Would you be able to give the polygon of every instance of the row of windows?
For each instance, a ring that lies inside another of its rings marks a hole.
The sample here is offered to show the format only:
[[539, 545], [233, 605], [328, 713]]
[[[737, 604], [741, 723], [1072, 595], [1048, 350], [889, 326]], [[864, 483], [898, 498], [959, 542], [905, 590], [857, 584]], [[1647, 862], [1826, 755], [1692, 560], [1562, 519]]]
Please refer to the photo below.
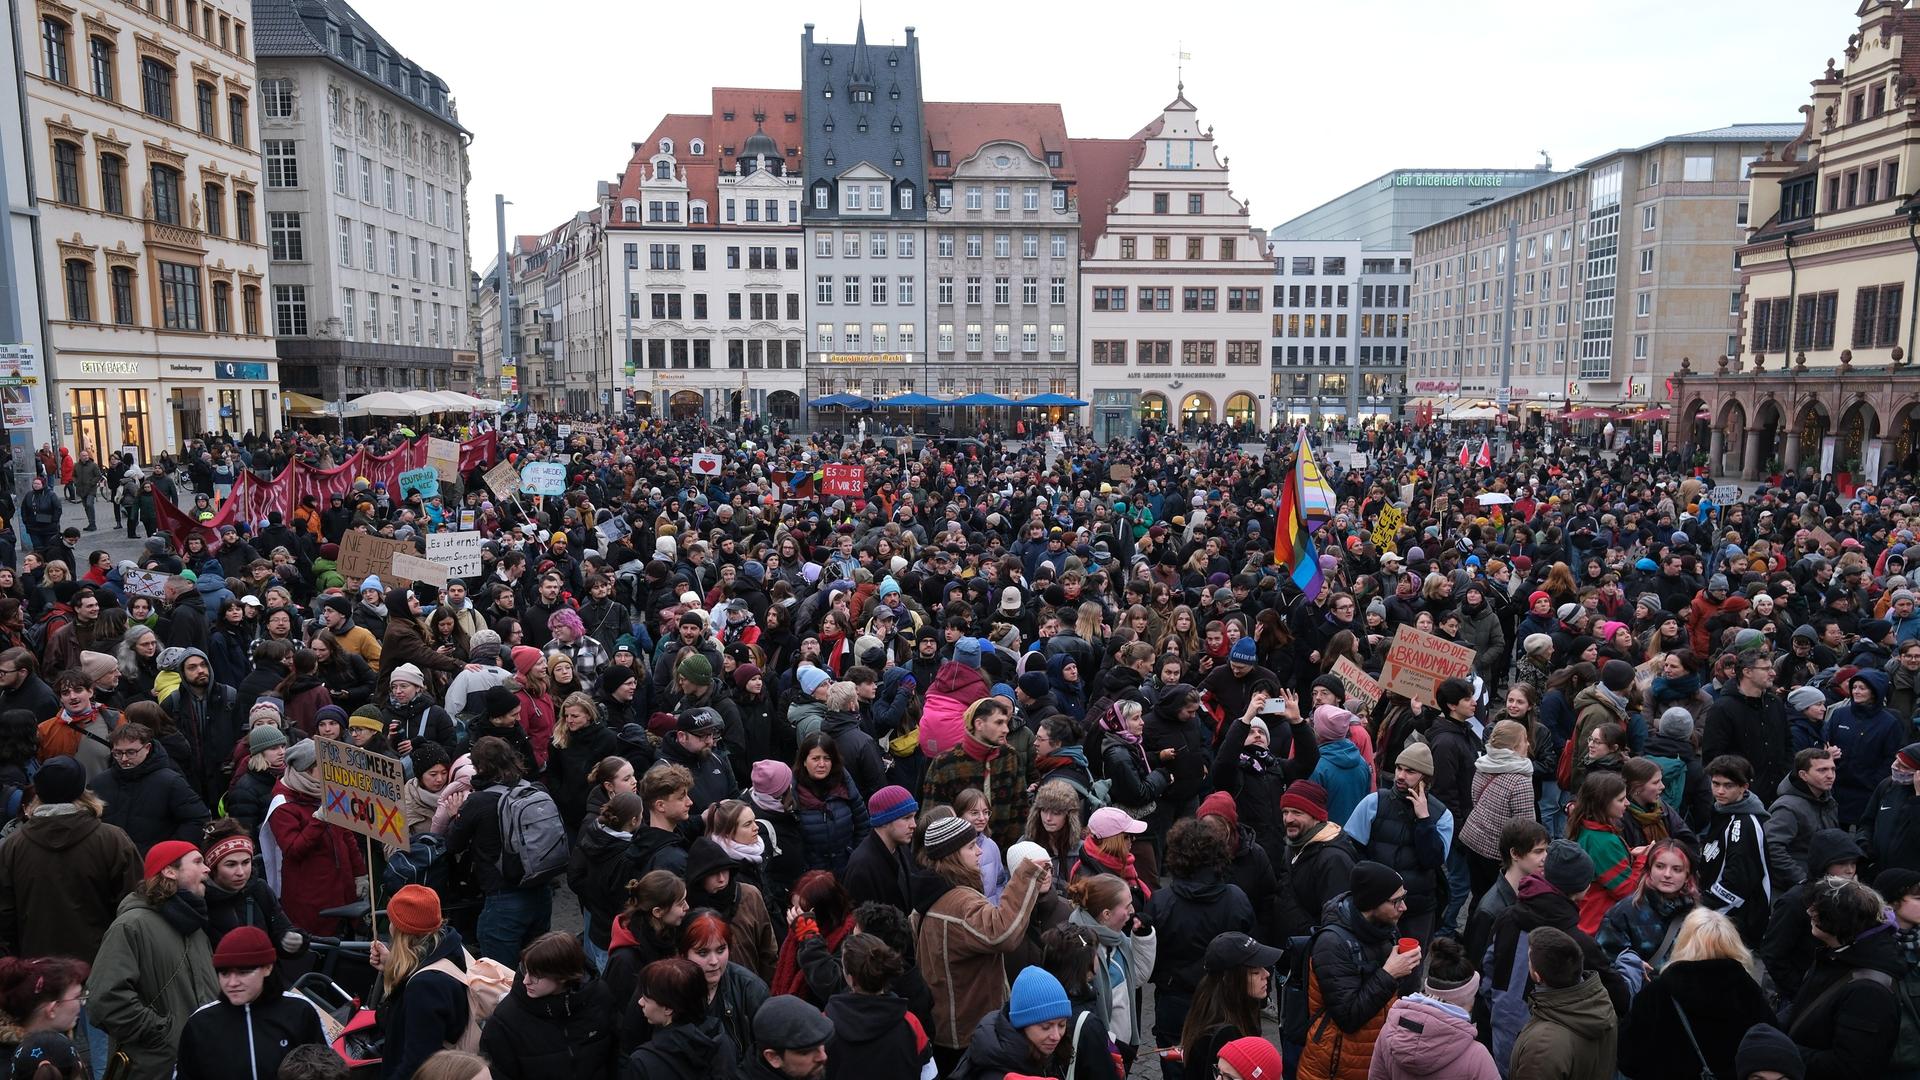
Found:
[[[465, 338], [460, 307], [411, 300], [411, 321], [406, 323], [403, 338], [402, 299], [396, 296], [384, 302], [380, 293], [368, 289], [364, 294], [366, 304], [365, 319], [361, 322], [359, 304], [361, 294], [353, 289], [343, 289], [341, 295], [341, 319], [346, 339], [379, 343], [384, 339], [395, 344], [435, 347], [453, 347]], [[280, 303], [280, 286], [276, 286], [276, 322], [299, 328], [279, 330], [283, 334], [306, 334], [307, 317], [304, 287], [296, 286], [299, 306], [292, 308], [293, 296], [288, 296], [289, 306], [283, 313]], [[446, 316], [443, 332], [443, 311]]]
[[[1186, 237], [1184, 245], [1185, 259], [1189, 261], [1205, 260], [1205, 237]], [[1171, 237], [1151, 237], [1151, 259], [1163, 261], [1171, 258]], [[1237, 237], [1222, 237], [1218, 239], [1217, 256], [1221, 261], [1232, 261], [1237, 259]], [[1124, 236], [1120, 238], [1120, 259], [1125, 260], [1135, 260], [1138, 256], [1138, 237]]]
[[862, 323], [852, 322], [838, 325], [822, 322], [815, 325], [814, 349], [822, 352], [845, 351], [886, 351], [893, 349], [908, 351], [917, 347], [917, 324]]
[[[1056, 231], [1049, 235], [1048, 252], [1050, 258], [1066, 258], [1069, 251], [1068, 232]], [[974, 259], [985, 257], [984, 233], [967, 233], [964, 242], [964, 257]], [[993, 238], [993, 258], [1011, 258], [1013, 238], [1011, 233], [994, 233]], [[1040, 234], [1029, 232], [1021, 235], [1021, 258], [1040, 258]], [[936, 234], [936, 257], [951, 258], [955, 256], [955, 235], [949, 231]]]
[[[461, 224], [455, 205], [456, 191], [417, 181], [413, 174], [403, 173], [391, 166], [381, 167], [377, 197], [374, 163], [367, 155], [357, 155], [357, 174], [347, 148], [335, 145], [332, 149], [332, 185], [334, 194], [346, 198], [355, 198], [355, 176], [359, 200], [370, 205], [383, 205], [386, 210], [437, 226], [444, 220], [444, 228], [459, 232]], [[298, 187], [300, 183], [296, 142], [290, 140], [267, 140], [264, 145], [268, 187]]]
[[[888, 207], [887, 183], [870, 183], [842, 182], [839, 206], [840, 212], [885, 212]], [[813, 209], [822, 211], [829, 210], [829, 187], [823, 180], [813, 188]], [[898, 210], [911, 211], [915, 206], [914, 188], [909, 184], [902, 184], [897, 191]], [[825, 159], [826, 166], [831, 167], [835, 164], [834, 156], [828, 155]]]
[[[381, 272], [382, 232], [372, 223], [360, 223], [356, 236], [356, 222], [342, 215], [336, 222], [336, 257], [340, 266], [354, 269], [358, 250], [358, 268], [373, 272]], [[457, 250], [431, 241], [425, 242], [425, 275], [422, 271], [423, 255], [421, 237], [406, 236], [405, 241], [405, 272], [411, 280], [453, 286], [460, 283], [457, 267]], [[273, 260], [303, 260], [300, 212], [269, 212], [269, 228]], [[397, 277], [402, 274], [402, 236], [397, 230], [384, 230], [385, 273]]]
[[[1011, 324], [997, 323], [992, 326], [993, 352], [1005, 354], [1013, 351], [1013, 329]], [[1026, 354], [1039, 353], [1040, 328], [1038, 324], [1021, 324], [1019, 351]], [[969, 323], [964, 326], [965, 351], [972, 353], [983, 353], [985, 340], [983, 324]], [[1065, 324], [1054, 323], [1048, 326], [1048, 351], [1055, 354], [1064, 353], [1067, 348]], [[955, 324], [941, 322], [937, 327], [937, 349], [941, 352], [955, 352]]]
[[[1291, 338], [1348, 337], [1349, 315], [1315, 315], [1286, 314], [1273, 316], [1273, 336]], [[1398, 338], [1405, 332], [1411, 319], [1408, 315], [1364, 314], [1359, 317], [1359, 328], [1362, 337]]]
[[[1172, 364], [1173, 342], [1165, 340], [1140, 340], [1131, 342], [1134, 362], [1148, 366], [1166, 366]], [[1180, 342], [1180, 364], [1191, 366], [1213, 366], [1218, 360], [1221, 343], [1213, 340], [1185, 340]], [[1129, 340], [1116, 339], [1091, 341], [1091, 362], [1096, 365], [1122, 365], [1128, 362]], [[1255, 341], [1226, 341], [1225, 346], [1225, 362], [1230, 366], [1258, 366], [1263, 363], [1262, 343]]]
[[[1270, 347], [1273, 364], [1291, 366], [1330, 366], [1346, 366], [1349, 349], [1345, 346], [1318, 346], [1274, 345]], [[1408, 349], [1404, 346], [1360, 346], [1356, 352], [1358, 364], [1362, 366], [1405, 365]], [[1366, 376], [1383, 380], [1387, 376]]]
[[[127, 160], [116, 153], [100, 153], [93, 179], [97, 192], [89, 192], [82, 148], [71, 140], [57, 139], [53, 144], [53, 200], [71, 207], [95, 209], [111, 215], [128, 216]], [[222, 183], [206, 181], [197, 204], [185, 198], [183, 172], [169, 165], [156, 163], [149, 167], [147, 195], [152, 204], [143, 208], [147, 218], [163, 224], [201, 229], [209, 236], [227, 236], [226, 192]], [[254, 195], [244, 190], [233, 193], [233, 238], [246, 242], [254, 241]]]
[[[780, 199], [723, 199], [723, 220], [728, 223], [778, 223], [782, 221]], [[647, 205], [647, 222], [652, 223], [678, 223], [681, 219], [681, 203], [677, 200], [650, 200]], [[707, 224], [709, 217], [707, 204], [701, 200], [693, 200], [688, 204], [687, 219], [690, 224]], [[622, 206], [622, 221], [629, 224], [641, 222], [641, 208], [637, 202], [629, 201]], [[785, 202], [787, 223], [796, 223], [800, 221], [798, 200], [788, 198]]]
[[247, 23], [217, 10], [212, 3], [200, 3], [195, 0], [184, 0], [184, 20], [180, 19], [181, 9], [174, 0], [145, 0], [144, 7], [148, 14], [184, 28], [188, 34], [195, 36], [209, 44], [214, 44], [243, 58], [247, 56]]
[[[654, 243], [648, 246], [648, 269], [666, 271], [683, 270], [704, 271], [708, 269], [707, 244], [690, 244], [690, 263], [683, 265], [681, 244]], [[780, 270], [783, 266], [781, 249], [771, 244], [745, 247], [744, 268], [752, 270]], [[623, 253], [626, 269], [640, 269], [639, 244], [625, 243]], [[726, 269], [743, 269], [742, 247], [735, 245], [726, 247]], [[784, 250], [784, 269], [797, 271], [800, 267], [800, 249], [789, 245]]]
[[[892, 303], [910, 305], [916, 302], [916, 278], [911, 275], [901, 275], [891, 281], [893, 288], [889, 293], [890, 278], [886, 275], [870, 275], [865, 280], [867, 302], [876, 305]], [[861, 303], [863, 279], [861, 275], [845, 275], [842, 280], [843, 285], [841, 296], [845, 304], [856, 305]], [[815, 304], [830, 305], [834, 303], [834, 278], [830, 275], [815, 275]]]
[[[893, 393], [911, 393], [916, 391], [918, 380], [910, 376], [890, 380], [881, 374], [870, 377], [851, 372], [840, 378], [830, 373], [822, 377], [820, 392], [824, 394], [844, 391], [849, 393], [883, 397]], [[1015, 394], [1014, 380], [1006, 375], [994, 379], [991, 384], [981, 377], [966, 378], [940, 377], [934, 380], [932, 389], [942, 396], [952, 396], [964, 390], [967, 394], [980, 393], [990, 388], [993, 393], [1006, 397]], [[1041, 392], [1042, 381], [1037, 375], [1021, 378], [1018, 392], [1021, 397], [1033, 397]], [[1047, 392], [1065, 395], [1069, 390], [1067, 377], [1053, 376], [1045, 380]]]
[[[1258, 312], [1262, 310], [1264, 290], [1256, 287], [1219, 289], [1214, 287], [1180, 287], [1181, 311], [1192, 312], [1212, 312], [1220, 309], [1220, 292], [1225, 292], [1225, 310], [1232, 312]], [[1125, 286], [1093, 287], [1091, 305], [1094, 311], [1127, 311], [1129, 288]], [[1136, 293], [1138, 311], [1172, 311], [1174, 289], [1170, 287], [1139, 286]]]
[[[683, 294], [670, 292], [649, 293], [647, 309], [655, 320], [683, 320], [690, 309], [692, 322], [709, 320], [708, 294], [703, 293]], [[782, 319], [781, 306], [782, 294], [775, 292], [746, 293], [732, 292], [727, 294], [727, 318], [733, 320], [776, 321]], [[801, 318], [799, 293], [785, 293], [785, 321], [798, 322]], [[626, 315], [631, 318], [644, 318], [640, 292], [629, 292]]]
[[376, 142], [385, 151], [402, 155], [406, 161], [421, 163], [426, 168], [457, 180], [461, 172], [459, 156], [453, 152], [453, 145], [447, 138], [420, 131], [410, 122], [396, 121], [393, 113], [383, 108], [377, 109], [364, 97], [354, 96], [351, 109], [351, 126], [348, 121], [347, 89], [338, 85], [328, 87], [328, 103], [331, 126], [334, 130], [353, 135], [370, 143]]
[[[982, 276], [969, 274], [964, 281], [964, 303], [969, 306], [982, 306], [984, 289]], [[1012, 278], [1005, 276], [995, 276], [992, 281], [992, 304], [1006, 306], [1012, 303]], [[1052, 306], [1064, 306], [1067, 302], [1067, 282], [1063, 275], [1054, 275], [1048, 281], [1048, 303]], [[951, 305], [955, 303], [955, 278], [949, 275], [941, 275], [936, 282], [936, 304]], [[1021, 304], [1030, 306], [1039, 304], [1040, 279], [1034, 275], [1021, 278]]]
[[[657, 370], [678, 369], [712, 369], [713, 342], [703, 339], [652, 339], [631, 340], [629, 360], [636, 366]], [[798, 340], [754, 340], [732, 340], [728, 342], [727, 368], [738, 370], [779, 369], [800, 370], [802, 358], [802, 343]]]
[[[212, 283], [210, 322], [203, 310], [201, 266], [161, 261], [158, 265], [160, 309], [149, 324], [168, 330], [234, 333], [233, 288], [230, 282], [217, 280]], [[97, 307], [95, 291], [95, 266], [90, 259], [68, 258], [62, 266], [67, 320], [87, 323], [108, 321], [117, 326], [141, 326], [135, 271], [133, 267], [117, 265], [109, 268], [105, 308]], [[260, 289], [255, 284], [241, 287], [243, 334], [260, 335]]]
[[[208, 138], [222, 139], [221, 123], [225, 119], [225, 141], [242, 148], [250, 145], [247, 97], [240, 93], [225, 94], [224, 109], [220, 91], [212, 80], [196, 79], [193, 88], [195, 130]], [[139, 61], [141, 108], [149, 116], [177, 124], [176, 70], [158, 57], [142, 56]], [[44, 16], [41, 21], [42, 69], [48, 80], [72, 87], [77, 86], [71, 25], [60, 17]], [[119, 102], [118, 48], [113, 38], [93, 33], [87, 37], [87, 91], [105, 101]]]
[[[963, 189], [962, 206], [966, 211], [982, 211], [986, 209], [986, 194], [980, 185], [968, 185]], [[999, 184], [992, 189], [992, 211], [997, 212], [1010, 212], [1014, 211], [1012, 187]], [[1041, 187], [1029, 184], [1020, 190], [1021, 212], [1039, 212], [1042, 202]], [[1063, 187], [1054, 187], [1051, 192], [1050, 205], [1053, 210], [1065, 211], [1068, 191]], [[937, 191], [939, 207], [944, 210], [953, 209], [953, 195], [951, 186], [942, 186]]]

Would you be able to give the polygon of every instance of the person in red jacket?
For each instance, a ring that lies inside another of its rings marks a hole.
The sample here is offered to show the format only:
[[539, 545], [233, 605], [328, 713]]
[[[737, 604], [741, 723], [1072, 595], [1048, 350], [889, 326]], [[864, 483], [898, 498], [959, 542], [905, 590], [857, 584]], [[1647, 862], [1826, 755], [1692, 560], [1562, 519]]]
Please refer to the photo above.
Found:
[[319, 913], [325, 909], [350, 903], [357, 898], [357, 880], [368, 873], [361, 842], [355, 833], [317, 818], [322, 789], [314, 743], [310, 739], [291, 746], [286, 755], [286, 770], [273, 790], [261, 837], [262, 858], [269, 883], [280, 897], [285, 913], [294, 926], [324, 934], [334, 929]]

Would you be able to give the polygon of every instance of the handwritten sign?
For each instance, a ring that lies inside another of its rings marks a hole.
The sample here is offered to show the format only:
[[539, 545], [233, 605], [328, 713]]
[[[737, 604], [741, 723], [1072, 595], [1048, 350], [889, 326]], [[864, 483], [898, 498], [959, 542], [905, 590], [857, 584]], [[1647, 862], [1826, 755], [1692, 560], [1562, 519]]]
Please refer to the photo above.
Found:
[[561, 424], [557, 426], [558, 436], [563, 440], [569, 438], [573, 432], [573, 426], [570, 424]]
[[429, 437], [427, 441], [427, 450], [426, 459], [427, 465], [435, 470], [441, 480], [448, 482], [457, 482], [459, 478], [458, 464], [459, 458], [459, 445], [450, 440]]
[[521, 470], [520, 491], [526, 493], [555, 496], [564, 494], [566, 484], [565, 465], [558, 462], [534, 462], [527, 465]]
[[518, 491], [520, 472], [511, 461], [502, 461], [483, 475], [482, 482], [499, 498], [510, 498]]
[[1131, 480], [1134, 476], [1134, 469], [1131, 464], [1121, 463], [1116, 463], [1108, 466], [1108, 479], [1115, 484]]
[[702, 452], [694, 454], [691, 462], [693, 474], [704, 477], [711, 477], [719, 475], [724, 467], [720, 454]]
[[442, 564], [406, 552], [396, 552], [392, 557], [390, 574], [394, 581], [408, 584], [425, 583], [440, 588], [445, 587], [448, 577], [447, 568]]
[[1386, 505], [1379, 511], [1370, 537], [1375, 547], [1382, 551], [1396, 551], [1395, 541], [1398, 531], [1405, 521], [1405, 513], [1400, 509], [1391, 505]]
[[122, 582], [123, 590], [128, 597], [139, 596], [158, 599], [164, 597], [165, 585], [168, 575], [154, 571], [142, 570], [127, 570], [122, 572]]
[[399, 474], [398, 480], [403, 497], [418, 493], [423, 499], [439, 497], [441, 477], [436, 468], [424, 467], [418, 469], [408, 470]]
[[823, 494], [830, 497], [853, 498], [860, 498], [864, 496], [864, 465], [854, 464], [829, 464], [824, 467]]
[[[353, 529], [344, 534], [340, 543], [340, 554], [337, 566], [339, 572], [349, 583], [355, 583], [371, 575], [386, 575], [391, 573], [393, 554], [397, 552], [413, 553], [414, 547], [411, 541], [388, 539]], [[394, 582], [382, 582], [389, 585], [398, 584]]]
[[1449, 642], [1404, 624], [1398, 628], [1386, 658], [1379, 681], [1386, 690], [1425, 704], [1433, 704], [1435, 691], [1439, 683], [1448, 678], [1465, 678], [1471, 674], [1476, 653], [1471, 647]]
[[1331, 673], [1340, 679], [1345, 688], [1345, 698], [1349, 700], [1357, 699], [1363, 703], [1366, 711], [1369, 715], [1379, 701], [1383, 691], [1379, 682], [1369, 675], [1349, 658], [1342, 656], [1336, 662]]
[[618, 541], [631, 533], [631, 528], [624, 517], [615, 516], [599, 524], [595, 529], [604, 544], [609, 545]]
[[445, 574], [451, 577], [470, 577], [480, 575], [482, 568], [482, 535], [476, 531], [461, 532], [442, 532], [429, 534], [426, 539], [426, 559], [444, 568]]
[[317, 738], [313, 739], [323, 788], [318, 818], [385, 844], [404, 846], [409, 842], [401, 802], [406, 781], [400, 760], [371, 752], [346, 742]]
[[1721, 484], [1712, 488], [1709, 494], [1710, 500], [1718, 506], [1727, 506], [1741, 502], [1744, 497], [1743, 492], [1740, 486], [1731, 484]]

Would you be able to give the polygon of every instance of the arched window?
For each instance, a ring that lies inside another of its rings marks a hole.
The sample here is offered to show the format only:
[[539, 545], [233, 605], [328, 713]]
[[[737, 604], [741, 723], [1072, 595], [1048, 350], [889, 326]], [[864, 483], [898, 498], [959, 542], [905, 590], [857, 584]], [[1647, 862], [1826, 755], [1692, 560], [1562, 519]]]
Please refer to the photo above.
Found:
[[622, 219], [623, 223], [637, 223], [639, 220], [639, 209], [637, 205], [629, 203], [622, 206]]
[[659, 152], [662, 154], [673, 154], [673, 141], [669, 138], [662, 138], [659, 142]]
[[708, 207], [703, 201], [695, 201], [690, 204], [689, 211], [689, 222], [696, 224], [705, 224], [708, 220]]
[[690, 141], [690, 153], [694, 156], [702, 156], [704, 153], [704, 142], [698, 138]]

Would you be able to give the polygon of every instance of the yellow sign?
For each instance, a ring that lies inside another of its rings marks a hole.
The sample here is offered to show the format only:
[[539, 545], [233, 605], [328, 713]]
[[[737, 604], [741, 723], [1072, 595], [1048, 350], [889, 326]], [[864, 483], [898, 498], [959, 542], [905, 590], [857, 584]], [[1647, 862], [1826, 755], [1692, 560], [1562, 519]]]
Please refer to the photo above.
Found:
[[1389, 504], [1380, 509], [1371, 533], [1371, 539], [1375, 547], [1382, 551], [1397, 551], [1395, 540], [1398, 531], [1405, 521], [1404, 511]]

